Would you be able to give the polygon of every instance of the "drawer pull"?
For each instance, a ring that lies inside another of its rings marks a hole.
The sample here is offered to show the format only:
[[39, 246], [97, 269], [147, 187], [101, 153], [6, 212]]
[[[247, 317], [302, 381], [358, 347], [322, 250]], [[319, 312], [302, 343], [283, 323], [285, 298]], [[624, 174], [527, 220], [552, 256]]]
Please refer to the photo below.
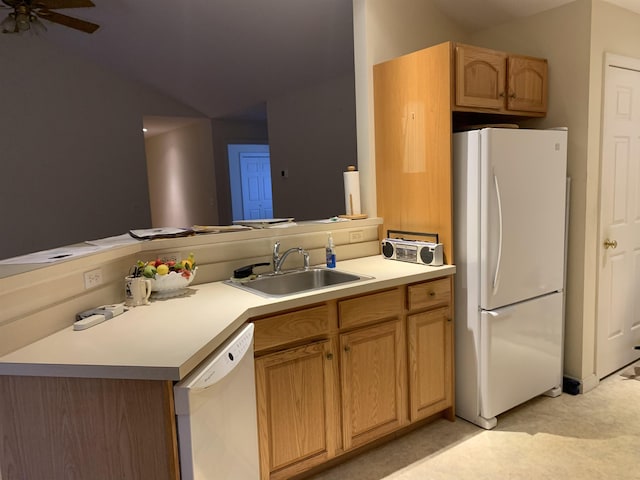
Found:
[[436, 296], [436, 292], [434, 291], [430, 291], [429, 294], [430, 297], [434, 297]]
[[346, 345], [344, 348], [344, 350], [345, 352], [349, 352], [350, 350], [350, 346]]
[[332, 360], [333, 359], [333, 355], [332, 353], [328, 353], [327, 352], [326, 357], [328, 360]]

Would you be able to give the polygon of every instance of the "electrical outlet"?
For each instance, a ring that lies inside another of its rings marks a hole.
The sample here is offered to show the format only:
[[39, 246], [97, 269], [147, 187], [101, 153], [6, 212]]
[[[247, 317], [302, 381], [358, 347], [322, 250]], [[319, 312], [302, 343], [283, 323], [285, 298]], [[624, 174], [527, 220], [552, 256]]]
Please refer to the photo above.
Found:
[[101, 267], [96, 269], [92, 270], [84, 273], [84, 281], [85, 289], [95, 288], [103, 283], [103, 279]]
[[363, 231], [359, 230], [361, 231], [354, 231], [350, 232], [349, 237], [349, 242], [351, 243], [355, 243], [362, 242], [364, 239], [364, 235]]

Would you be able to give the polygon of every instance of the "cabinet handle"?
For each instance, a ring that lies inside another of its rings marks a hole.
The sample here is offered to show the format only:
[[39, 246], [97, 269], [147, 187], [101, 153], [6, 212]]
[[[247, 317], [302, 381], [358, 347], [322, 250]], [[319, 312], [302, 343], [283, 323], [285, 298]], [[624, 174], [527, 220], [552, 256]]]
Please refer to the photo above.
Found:
[[500, 92], [499, 95], [500, 98], [504, 98], [505, 97], [505, 93], [504, 92]]
[[332, 360], [333, 359], [333, 355], [332, 353], [328, 353], [327, 352], [326, 357], [328, 360]]
[[429, 291], [429, 295], [430, 297], [434, 297], [436, 296], [436, 292], [435, 291], [431, 291], [430, 293]]
[[350, 346], [348, 345], [347, 345], [344, 347], [344, 351], [347, 352], [351, 351], [350, 350]]
[[509, 94], [509, 98], [514, 99], [516, 98], [516, 94], [513, 92]]

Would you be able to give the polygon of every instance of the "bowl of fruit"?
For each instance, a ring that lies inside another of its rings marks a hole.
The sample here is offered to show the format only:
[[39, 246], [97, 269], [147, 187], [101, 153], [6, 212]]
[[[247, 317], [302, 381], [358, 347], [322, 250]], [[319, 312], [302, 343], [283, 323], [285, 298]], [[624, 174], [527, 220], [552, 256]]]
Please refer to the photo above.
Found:
[[137, 261], [136, 270], [140, 276], [150, 279], [153, 298], [167, 298], [182, 295], [187, 292], [186, 288], [191, 284], [197, 272], [197, 268], [193, 254], [189, 254], [188, 258], [180, 261], [159, 259], [147, 262]]

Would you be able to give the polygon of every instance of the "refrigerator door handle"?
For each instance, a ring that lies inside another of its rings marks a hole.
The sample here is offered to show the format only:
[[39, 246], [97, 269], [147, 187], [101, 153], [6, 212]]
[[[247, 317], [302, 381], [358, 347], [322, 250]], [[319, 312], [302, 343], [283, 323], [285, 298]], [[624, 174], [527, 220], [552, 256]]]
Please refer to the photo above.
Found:
[[498, 246], [498, 252], [494, 277], [493, 282], [493, 293], [495, 294], [497, 290], [498, 280], [500, 268], [501, 260], [502, 249], [503, 233], [503, 220], [501, 198], [498, 179], [494, 173], [494, 181], [496, 192], [498, 211], [499, 237], [498, 238], [499, 241]]

